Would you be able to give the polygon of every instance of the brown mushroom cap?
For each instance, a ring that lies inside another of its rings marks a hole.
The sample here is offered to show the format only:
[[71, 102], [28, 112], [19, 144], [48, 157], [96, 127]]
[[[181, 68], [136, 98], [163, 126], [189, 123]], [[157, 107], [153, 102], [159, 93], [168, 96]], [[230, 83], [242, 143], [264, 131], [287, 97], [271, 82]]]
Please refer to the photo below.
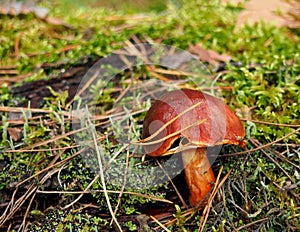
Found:
[[[185, 138], [191, 143], [198, 147], [206, 147], [218, 145], [229, 144], [242, 145], [244, 144], [243, 139], [245, 135], [245, 130], [240, 120], [232, 110], [219, 99], [208, 94], [196, 90], [186, 89], [170, 91], [164, 95], [153, 104], [146, 114], [143, 125], [143, 138], [145, 139], [153, 134], [173, 119], [174, 121], [167, 126], [153, 138], [147, 142], [156, 141], [162, 138], [161, 142], [144, 146], [146, 153], [152, 156], [159, 156], [166, 152], [179, 137]], [[175, 132], [180, 132], [167, 139], [163, 139]], [[177, 116], [178, 118], [174, 120]]]

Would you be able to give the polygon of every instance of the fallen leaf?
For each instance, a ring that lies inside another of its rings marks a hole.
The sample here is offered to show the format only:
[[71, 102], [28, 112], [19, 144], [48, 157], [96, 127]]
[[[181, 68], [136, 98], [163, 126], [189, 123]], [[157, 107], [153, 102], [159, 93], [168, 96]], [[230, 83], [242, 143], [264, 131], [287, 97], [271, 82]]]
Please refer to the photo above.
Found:
[[285, 0], [290, 6], [290, 7], [287, 12], [283, 13], [280, 13], [279, 16], [283, 18], [284, 22], [284, 26], [288, 26], [286, 27], [297, 29], [295, 28], [300, 28], [300, 0]]
[[280, 0], [250, 0], [244, 5], [245, 9], [238, 15], [237, 20], [237, 27], [239, 27], [245, 24], [252, 24], [261, 21], [265, 21], [265, 22], [273, 24], [279, 27], [284, 26], [285, 24], [285, 19], [280, 16], [279, 17], [278, 11], [282, 12], [282, 14], [286, 14], [289, 10], [291, 8], [289, 4], [284, 1]]
[[219, 62], [227, 62], [231, 60], [231, 57], [229, 56], [222, 55], [212, 50], [208, 50], [203, 48], [199, 45], [190, 45], [188, 51], [193, 54], [198, 56], [199, 60], [206, 62], [215, 66], [218, 65]]
[[12, 139], [12, 140], [16, 142], [17, 141], [19, 141], [22, 137], [22, 130], [19, 128], [9, 128], [7, 129], [8, 133]]

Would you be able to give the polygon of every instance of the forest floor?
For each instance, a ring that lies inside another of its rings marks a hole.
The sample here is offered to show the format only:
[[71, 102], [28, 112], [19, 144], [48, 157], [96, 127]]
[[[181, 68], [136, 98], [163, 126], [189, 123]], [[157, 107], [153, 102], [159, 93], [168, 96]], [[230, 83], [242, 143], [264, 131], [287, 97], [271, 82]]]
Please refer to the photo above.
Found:
[[[6, 8], [0, 8], [0, 168], [0, 229], [4, 231], [226, 231], [299, 231], [300, 227], [300, 132], [300, 39], [299, 20], [300, 2], [295, 0], [289, 3], [278, 1], [209, 1], [171, 1], [167, 4], [153, 3], [144, 8], [128, 5], [110, 7], [106, 6], [73, 4], [56, 0], [29, 6], [24, 3], [22, 12]], [[232, 145], [218, 146], [208, 149], [211, 164], [217, 180], [212, 189], [208, 204], [195, 209], [189, 205], [189, 190], [186, 183], [180, 153], [157, 158], [146, 155], [141, 143], [144, 117], [151, 104], [165, 92], [185, 88], [203, 91], [222, 99], [239, 117], [245, 129], [247, 145], [243, 148]]]

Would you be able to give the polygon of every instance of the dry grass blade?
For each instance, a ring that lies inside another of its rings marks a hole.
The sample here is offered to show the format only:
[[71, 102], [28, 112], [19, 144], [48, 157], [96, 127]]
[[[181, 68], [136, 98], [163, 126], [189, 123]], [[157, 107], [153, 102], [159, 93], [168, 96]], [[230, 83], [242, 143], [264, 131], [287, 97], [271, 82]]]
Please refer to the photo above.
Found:
[[81, 128], [75, 131], [73, 131], [60, 135], [58, 135], [50, 139], [39, 142], [28, 146], [22, 149], [27, 150], [31, 150], [33, 148], [39, 147], [56, 141], [60, 139], [62, 139], [69, 136], [85, 130], [87, 129], [85, 128]]
[[[104, 190], [96, 190], [78, 191], [53, 191], [41, 190], [37, 190], [37, 193], [50, 194], [83, 194], [100, 193], [104, 193]], [[133, 192], [128, 191], [124, 191], [123, 194], [133, 195], [146, 198], [152, 200], [170, 204], [173, 204], [173, 202], [165, 199], [150, 195]], [[108, 190], [106, 191], [109, 193], [116, 194], [120, 194], [121, 192], [122, 191]]]
[[[261, 150], [263, 154], [275, 164], [286, 176], [290, 179], [292, 183], [295, 183], [294, 179], [286, 172], [284, 168], [282, 168], [282, 166], [274, 159], [265, 151], [263, 149]], [[250, 139], [250, 140], [254, 145], [259, 146], [259, 142], [254, 140], [255, 139]]]
[[72, 98], [72, 100], [66, 104], [66, 108], [68, 109], [74, 102], [77, 96], [78, 98], [84, 91], [90, 87], [90, 86], [96, 79], [99, 75], [100, 71], [100, 69], [98, 69], [97, 72], [94, 73], [83, 87], [79, 90], [74, 98]]
[[[203, 210], [202, 216], [201, 218], [200, 225], [198, 230], [201, 231], [203, 231], [205, 224], [208, 218], [212, 202], [217, 193], [223, 185], [226, 180], [229, 176], [231, 172], [231, 170], [225, 175], [223, 179], [219, 182], [220, 178], [223, 168], [223, 166], [222, 166], [219, 171], [218, 175], [216, 179], [216, 183], [214, 187], [208, 200], [207, 204]], [[161, 228], [166, 228], [166, 226], [176, 223], [177, 219], [176, 218], [172, 220], [171, 220], [164, 224], [163, 224], [156, 219], [155, 222], [159, 224], [159, 226], [154, 228], [154, 230], [157, 230]], [[189, 217], [185, 220], [187, 221], [198, 211], [193, 208], [189, 209], [185, 210], [187, 211], [183, 211], [182, 216], [185, 217]]]
[[188, 207], [182, 196], [175, 185], [170, 177], [166, 171], [157, 159], [156, 158], [156, 162], [164, 173], [170, 182], [175, 191], [179, 198], [184, 208], [188, 208]]
[[26, 210], [26, 211], [24, 215], [22, 223], [18, 231], [26, 231], [26, 218], [28, 217], [30, 209], [35, 198], [36, 194], [36, 191], [31, 198]]
[[96, 175], [95, 177], [88, 185], [80, 195], [81, 196], [79, 196], [73, 201], [69, 204], [64, 207], [64, 209], [66, 209], [70, 207], [80, 200], [84, 194], [85, 193], [86, 193], [93, 184], [98, 180], [99, 176], [100, 175]]
[[240, 231], [253, 225], [261, 222], [269, 220], [269, 218], [263, 218], [258, 220], [257, 220], [247, 224], [243, 226], [240, 226], [240, 227], [236, 229], [236, 231]]
[[180, 143], [180, 145], [176, 147], [172, 148], [168, 150], [160, 156], [166, 156], [171, 155], [177, 153], [183, 152], [192, 148], [196, 148], [195, 149], [199, 147], [198, 145], [194, 145], [194, 144], [190, 142], [186, 142], [188, 143], [182, 145], [182, 143]]
[[[114, 215], [116, 215], [120, 204], [121, 204], [121, 199], [124, 192], [127, 180], [126, 176], [127, 176], [129, 164], [129, 151], [127, 151], [126, 162], [124, 174], [123, 182], [121, 190], [118, 197], [118, 201], [114, 211]], [[113, 220], [113, 218], [110, 223], [110, 225], [112, 224]]]
[[202, 232], [206, 223], [206, 222], [208, 218], [211, 207], [212, 201], [219, 190], [229, 176], [231, 172], [231, 170], [225, 175], [223, 179], [219, 182], [220, 178], [223, 168], [223, 166], [222, 166], [219, 171], [218, 175], [215, 182], [219, 184], [215, 184], [215, 185], [210, 196], [208, 200], [208, 202], [203, 211], [202, 216], [200, 222], [199, 228], [199, 232]]
[[[165, 124], [158, 130], [150, 136], [146, 138], [136, 142], [132, 142], [133, 144], [148, 145], [158, 143], [167, 139], [166, 137], [160, 140], [157, 140], [152, 142], [146, 143], [146, 141], [148, 141], [155, 137], [156, 136], [161, 132], [168, 126], [174, 122], [183, 115], [190, 111], [191, 110], [202, 104], [202, 101], [201, 101], [188, 108], [179, 114], [177, 115]], [[196, 125], [203, 123], [206, 119], [204, 119], [202, 120], [198, 122], [198, 121], [185, 128], [183, 128], [180, 132], [180, 133], [185, 130]], [[172, 137], [179, 133], [176, 132], [168, 136]]]
[[[269, 148], [266, 148], [267, 151], [275, 155], [281, 159], [283, 161], [288, 163], [293, 166], [299, 170], [300, 170], [300, 166], [292, 162], [289, 158], [285, 156], [281, 153], [275, 150], [268, 147]], [[293, 147], [291, 146], [295, 145], [297, 144], [295, 144], [285, 144], [285, 146]], [[300, 144], [299, 145], [300, 147]]]
[[300, 126], [300, 124], [289, 124], [275, 123], [264, 121], [250, 119], [242, 118], [240, 119], [244, 121], [249, 121], [255, 123], [263, 124], [268, 125], [272, 125], [277, 126], [284, 127], [299, 128]]
[[[18, 190], [18, 188], [15, 190], [9, 203], [0, 218], [0, 227], [13, 217], [13, 215], [17, 212], [30, 196], [34, 197], [35, 194], [38, 188], [39, 187], [35, 184], [31, 184], [28, 189], [19, 199], [15, 200], [15, 195], [17, 194]], [[57, 172], [59, 171], [57, 170], [53, 170], [45, 175], [40, 181], [39, 184], [43, 185], [46, 181], [50, 177]]]
[[300, 28], [300, 1], [298, 0], [282, 0], [287, 3], [288, 3], [290, 7], [289, 8], [288, 10], [282, 13], [283, 12], [279, 12], [278, 14], [284, 21], [284, 25], [290, 28], [295, 29]]
[[[31, 197], [31, 199], [24, 215], [23, 221], [19, 229], [19, 232], [24, 226], [25, 228], [26, 219], [32, 203], [35, 198], [37, 188], [39, 187], [35, 184], [31, 184], [25, 194], [22, 195], [19, 199], [15, 201], [14, 198], [18, 191], [18, 186], [33, 178], [34, 177], [38, 176], [44, 172], [45, 172], [45, 168], [42, 172], [38, 172], [38, 173], [17, 184], [16, 189], [14, 192], [10, 202], [6, 208], [3, 214], [0, 219], [0, 226], [3, 224], [13, 216], [27, 200], [27, 199]], [[42, 185], [55, 173], [59, 171], [57, 170], [52, 170], [54, 171], [50, 171], [38, 182]], [[47, 171], [55, 166], [54, 164], [60, 156], [62, 154], [57, 154], [54, 158], [49, 165], [47, 169]]]
[[[30, 111], [28, 112], [35, 113], [52, 113], [55, 111], [51, 110], [35, 108], [16, 107], [0, 106], [0, 112], [11, 112], [20, 113]], [[70, 116], [70, 113], [66, 111], [61, 111], [61, 114], [65, 116]]]
[[61, 161], [51, 165], [38, 172], [22, 181], [18, 183], [16, 187], [18, 187], [25, 183], [26, 182], [37, 176], [38, 176], [43, 173], [48, 171], [53, 168], [64, 164], [68, 161], [72, 159], [81, 154], [81, 152], [85, 151], [86, 148], [83, 148], [71, 156]]
[[[196, 212], [193, 208], [189, 208], [191, 209], [188, 209], [182, 212], [182, 217], [188, 217], [185, 221], [189, 220], [195, 213]], [[170, 220], [166, 223], [164, 225], [165, 227], [171, 225], [175, 224], [178, 220], [179, 219], [175, 218], [171, 220]], [[162, 226], [158, 226], [154, 228], [155, 231], [160, 229], [161, 227]], [[174, 217], [173, 215], [172, 217]]]
[[150, 214], [150, 218], [154, 221], [162, 228], [166, 231], [168, 232], [172, 232], [172, 231], [166, 228], [161, 222], [151, 215]]
[[113, 15], [109, 16], [105, 16], [100, 18], [106, 21], [125, 21], [130, 20], [135, 21], [133, 22], [140, 21], [150, 20], [153, 19], [149, 16], [145, 15], [134, 15], [130, 16], [118, 15]]
[[192, 76], [197, 77], [198, 75], [198, 74], [190, 72], [188, 72], [177, 70], [170, 70], [158, 68], [153, 67], [149, 67], [151, 71], [158, 73], [170, 75], [185, 76]]
[[122, 146], [114, 155], [106, 164], [103, 169], [105, 172], [106, 170], [113, 161], [129, 146], [130, 145], [126, 144]]
[[[5, 84], [7, 85], [8, 84], [22, 82], [28, 77], [32, 76], [33, 74], [33, 72], [29, 72], [31, 73], [28, 73], [16, 76], [4, 77], [0, 76], [0, 85]], [[12, 74], [12, 75], [17, 74], [17, 71], [13, 70], [12, 69], [10, 73], [10, 70], [4, 71], [6, 70], [2, 71], [0, 68], [0, 75], [3, 74], [7, 75], [5, 76]]]
[[[151, 63], [148, 58], [147, 55], [146, 50], [143, 45], [144, 44], [139, 44], [135, 45], [128, 40], [127, 41], [126, 39], [125, 44], [129, 47], [125, 48], [128, 52], [130, 54], [127, 54], [132, 56], [132, 55], [136, 56], [136, 57], [141, 59], [144, 63], [144, 64], [148, 64]], [[141, 50], [140, 52], [137, 48], [137, 45]]]
[[88, 121], [91, 132], [97, 156], [99, 168], [99, 174], [104, 192], [105, 197], [108, 207], [109, 210], [113, 220], [117, 228], [120, 232], [122, 232], [122, 229], [115, 216], [111, 205], [107, 190], [106, 185], [104, 174], [103, 166], [102, 161], [101, 155], [103, 151], [100, 151], [100, 149], [97, 142], [97, 134], [95, 128], [89, 119], [88, 120]]
[[63, 150], [70, 149], [78, 148], [80, 146], [78, 145], [74, 145], [72, 146], [58, 147], [54, 148], [44, 149], [26, 149], [10, 150], [6, 150], [5, 153], [15, 153], [32, 152], [36, 153], [39, 152], [44, 152], [55, 151], [59, 151]]
[[165, 77], [162, 75], [161, 75], [153, 70], [153, 68], [149, 66], [146, 66], [146, 70], [153, 76], [158, 79], [166, 82], [170, 82], [172, 80]]
[[[38, 192], [34, 191], [33, 195], [32, 195], [29, 203], [26, 210], [25, 214], [24, 214], [22, 223], [18, 231], [26, 231], [26, 220], [27, 218], [31, 207], [37, 193]], [[58, 170], [54, 170], [49, 172], [41, 179], [40, 184], [41, 182], [41, 186], [42, 185], [54, 174], [57, 172], [58, 172]], [[38, 186], [34, 189], [38, 190], [39, 186]]]
[[256, 147], [256, 148], [240, 152], [238, 152], [230, 154], [224, 154], [221, 156], [225, 157], [228, 157], [242, 155], [256, 151], [269, 147], [289, 137], [295, 134], [299, 133], [300, 129], [300, 127], [295, 130], [278, 139], [274, 141], [261, 146]]
[[[147, 145], [151, 145], [162, 142], [172, 137], [177, 136], [177, 135], [182, 133], [184, 131], [190, 128], [198, 125], [203, 123], [208, 119], [204, 119], [197, 121], [182, 129], [170, 134], [169, 135], [164, 137], [161, 139], [155, 140], [151, 142], [141, 142], [143, 143], [137, 142], [138, 143], [134, 142], [132, 143], [134, 144], [143, 145], [143, 146]], [[160, 129], [165, 127], [165, 125], [167, 125], [171, 120], [162, 127], [157, 131], [160, 131]], [[147, 139], [150, 137], [152, 137], [153, 136], [149, 136]], [[158, 132], [153, 133], [155, 134]]]

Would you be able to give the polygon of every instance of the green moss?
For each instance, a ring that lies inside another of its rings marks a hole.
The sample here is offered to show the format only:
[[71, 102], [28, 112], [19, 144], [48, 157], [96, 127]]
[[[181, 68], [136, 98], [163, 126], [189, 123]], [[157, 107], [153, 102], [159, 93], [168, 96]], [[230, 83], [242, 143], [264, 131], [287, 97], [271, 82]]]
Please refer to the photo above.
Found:
[[[114, 50], [125, 46], [133, 34], [142, 39], [159, 40], [164, 44], [176, 46], [186, 50], [190, 44], [200, 43], [206, 48], [230, 55], [233, 61], [239, 61], [241, 66], [227, 65], [228, 70], [217, 79], [216, 86], [230, 86], [231, 90], [222, 92], [226, 102], [234, 109], [246, 108], [250, 110], [252, 119], [273, 123], [273, 125], [248, 121], [245, 125], [249, 142], [246, 148], [251, 149], [257, 147], [250, 140], [265, 144], [295, 131], [297, 127], [279, 126], [274, 124], [299, 125], [300, 112], [299, 108], [300, 82], [300, 51], [299, 35], [295, 32], [261, 23], [236, 29], [235, 18], [241, 7], [224, 7], [217, 1], [200, 1], [183, 1], [180, 5], [169, 4], [167, 11], [157, 14], [152, 12], [142, 15], [143, 19], [133, 20], [126, 10], [113, 11], [101, 8], [76, 7], [71, 9], [56, 2], [53, 8], [50, 3], [43, 3], [51, 9], [49, 16], [63, 20], [72, 27], [56, 26], [37, 18], [32, 14], [19, 17], [1, 16], [0, 25], [1, 38], [0, 55], [0, 66], [14, 66], [20, 75], [33, 72], [27, 81], [55, 76], [57, 69], [44, 70], [40, 68], [43, 63], [65, 62], [67, 67], [77, 63], [80, 57], [88, 55], [95, 57], [106, 56]], [[216, 198], [205, 228], [208, 232], [213, 227], [215, 231], [254, 230], [279, 231], [285, 229], [293, 231], [299, 224], [299, 168], [299, 133], [294, 133], [279, 144], [242, 156], [218, 159], [214, 165], [216, 173], [220, 165], [224, 165], [224, 175], [232, 168], [232, 172], [222, 188], [224, 198]], [[87, 122], [83, 120], [74, 126], [67, 114], [66, 102], [67, 97], [66, 92], [52, 92], [52, 96], [47, 99], [43, 108], [52, 111], [46, 114], [34, 114], [39, 119], [33, 119], [21, 113], [24, 117], [24, 124], [15, 126], [21, 129], [23, 137], [18, 141], [12, 141], [7, 129], [12, 126], [8, 113], [1, 113], [1, 133], [0, 150], [19, 149], [42, 142], [49, 141], [36, 149], [41, 149], [35, 152], [19, 151], [15, 153], [0, 152], [0, 184], [1, 195], [14, 189], [17, 183], [51, 165], [51, 161], [59, 162], [67, 159], [83, 148], [87, 150], [76, 157], [45, 172], [52, 184], [39, 188], [60, 191], [82, 191], [88, 187], [100, 171], [96, 151], [89, 131], [84, 131], [71, 136], [66, 134], [81, 124], [85, 127]], [[99, 143], [103, 149], [102, 159], [105, 165], [115, 154], [119, 153], [105, 172], [109, 199], [113, 209], [118, 205], [117, 218], [122, 220], [122, 227], [134, 231], [139, 226], [128, 219], [142, 213], [142, 208], [156, 202], [153, 197], [166, 198], [169, 192], [173, 190], [168, 183], [164, 183], [165, 177], [162, 171], [153, 176], [157, 163], [149, 159], [143, 164], [140, 156], [129, 156], [120, 141], [139, 140], [141, 133], [141, 127], [145, 111], [135, 115], [128, 114], [128, 109], [122, 108], [125, 116], [122, 120], [111, 117], [97, 127]], [[101, 180], [98, 178], [88, 189], [94, 193], [85, 195], [74, 207], [80, 208], [82, 203], [93, 203], [104, 216], [72, 211], [54, 209], [49, 212], [38, 203], [31, 211], [33, 223], [30, 227], [31, 231], [45, 230], [70, 231], [99, 231], [113, 229], [108, 226], [111, 219]], [[117, 98], [116, 89], [129, 87], [128, 80], [134, 80], [132, 87], [141, 79], [147, 80], [152, 78], [144, 67], [139, 67], [128, 72], [121, 73], [118, 81], [111, 83], [102, 91], [103, 83], [99, 82], [94, 84], [89, 91], [96, 96], [92, 104], [99, 107], [99, 114], [104, 114], [113, 108]], [[178, 222], [168, 227], [175, 230], [193, 230], [198, 229], [201, 211], [189, 219], [180, 208], [174, 214]], [[120, 104], [128, 108], [135, 100], [134, 110], [140, 110], [149, 107], [149, 99], [139, 103], [140, 95], [137, 89], [134, 96], [124, 97]], [[14, 102], [6, 85], [0, 88], [0, 106], [13, 106]], [[69, 193], [58, 196], [59, 206], [72, 203], [79, 195]], [[225, 147], [222, 153], [232, 153], [236, 151], [231, 147]], [[174, 168], [178, 160], [174, 159], [169, 165]], [[125, 192], [119, 202], [119, 194], [123, 189]], [[156, 181], [159, 186], [148, 186]], [[127, 171], [126, 186], [123, 177]], [[16, 40], [20, 41], [16, 50]], [[62, 136], [54, 141], [48, 140]], [[128, 161], [128, 170], [124, 169]]]

